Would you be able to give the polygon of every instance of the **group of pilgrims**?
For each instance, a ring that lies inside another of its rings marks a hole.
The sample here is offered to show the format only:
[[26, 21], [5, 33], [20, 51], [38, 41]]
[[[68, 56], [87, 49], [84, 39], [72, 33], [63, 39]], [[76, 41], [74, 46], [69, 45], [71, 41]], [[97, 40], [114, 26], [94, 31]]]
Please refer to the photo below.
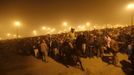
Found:
[[109, 64], [113, 64], [114, 66], [118, 67], [119, 61], [117, 54], [120, 53], [124, 53], [127, 55], [128, 55], [130, 61], [133, 63], [133, 51], [134, 43], [132, 35], [132, 30], [131, 33], [127, 33], [123, 32], [123, 30], [119, 33], [114, 35], [113, 32], [109, 33], [110, 29], [100, 30], [94, 30], [90, 33], [86, 32], [75, 32], [75, 29], [73, 28], [71, 28], [70, 32], [57, 35], [47, 35], [47, 37], [36, 37], [36, 39], [34, 39], [33, 48], [34, 54], [36, 58], [40, 57], [42, 60], [43, 61], [47, 63], [48, 61], [49, 63], [48, 58], [49, 56], [56, 60], [61, 62], [61, 63], [67, 67], [69, 67], [69, 65], [79, 65], [82, 70], [84, 70], [83, 64], [82, 63], [81, 58], [93, 58], [95, 57], [100, 58], [105, 62]]
[[74, 66], [78, 66], [83, 70], [85, 70], [83, 66], [84, 65], [82, 62], [81, 58], [101, 58], [102, 60], [103, 61], [109, 64], [113, 64], [114, 66], [118, 67], [120, 62], [118, 57], [118, 53], [122, 53], [127, 55], [128, 56], [128, 60], [130, 60], [132, 65], [133, 65], [132, 68], [134, 68], [134, 30], [133, 32], [134, 26], [127, 26], [129, 27], [117, 28], [109, 28], [98, 30], [100, 29], [95, 29], [91, 31], [82, 31], [76, 32], [74, 28], [71, 28], [69, 32], [67, 33], [55, 34], [49, 35], [51, 34], [40, 36], [30, 37], [26, 38], [22, 38], [11, 40], [0, 41], [0, 48], [5, 47], [8, 49], [12, 47], [15, 50], [21, 53], [25, 54], [32, 55], [37, 58], [42, 60], [45, 63], [49, 63], [49, 60], [48, 60], [50, 57], [54, 59], [54, 60], [63, 64], [64, 66], [69, 67], [70, 65]]

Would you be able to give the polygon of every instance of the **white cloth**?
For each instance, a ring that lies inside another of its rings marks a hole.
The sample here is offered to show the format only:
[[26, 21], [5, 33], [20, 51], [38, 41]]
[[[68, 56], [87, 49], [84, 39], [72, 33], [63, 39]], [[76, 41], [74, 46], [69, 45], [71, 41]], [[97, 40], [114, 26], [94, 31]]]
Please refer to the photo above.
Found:
[[107, 38], [105, 35], [105, 39], [108, 47], [110, 48], [111, 39], [108, 35]]

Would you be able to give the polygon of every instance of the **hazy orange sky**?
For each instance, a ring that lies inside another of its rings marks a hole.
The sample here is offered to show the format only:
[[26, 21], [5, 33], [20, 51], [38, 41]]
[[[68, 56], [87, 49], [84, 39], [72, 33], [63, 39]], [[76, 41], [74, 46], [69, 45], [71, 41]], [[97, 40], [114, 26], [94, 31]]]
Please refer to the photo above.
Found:
[[18, 20], [19, 21], [21, 22], [22, 26], [20, 29], [20, 34], [27, 36], [30, 35], [32, 30], [35, 29], [40, 29], [40, 27], [45, 25], [46, 26], [58, 28], [61, 28], [58, 26], [61, 26], [63, 21], [67, 21], [70, 25], [75, 25], [83, 24], [87, 22], [90, 22], [94, 24], [109, 24], [107, 23], [114, 24], [130, 24], [130, 10], [127, 10], [126, 7], [132, 0], [0, 0], [0, 36], [6, 35], [4, 34], [8, 32], [15, 33], [16, 30], [14, 26], [14, 21]]

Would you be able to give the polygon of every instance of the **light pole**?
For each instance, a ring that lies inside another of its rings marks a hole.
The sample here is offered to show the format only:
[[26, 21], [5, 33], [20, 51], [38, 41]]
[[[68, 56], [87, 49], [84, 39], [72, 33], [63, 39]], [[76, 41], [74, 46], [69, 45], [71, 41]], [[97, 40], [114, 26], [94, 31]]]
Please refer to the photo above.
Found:
[[133, 15], [134, 9], [134, 4], [128, 4], [127, 8], [131, 10], [131, 27], [133, 24], [133, 19], [134, 13]]
[[21, 22], [17, 21], [15, 22], [16, 30], [17, 35], [16, 33], [17, 36], [17, 40], [19, 37], [19, 31], [20, 23]]
[[41, 29], [43, 30], [42, 34], [44, 35], [46, 30], [48, 29], [44, 26], [43, 25]]
[[68, 23], [67, 22], [63, 22], [63, 24], [62, 24], [64, 27], [64, 32], [66, 32], [68, 25]]
[[90, 22], [87, 22], [86, 25], [88, 28], [89, 31]]
[[131, 10], [131, 30], [130, 28], [131, 32], [130, 32], [132, 35], [132, 29], [133, 23], [133, 19], [134, 13], [133, 15], [134, 11], [134, 4], [128, 4], [127, 8]]

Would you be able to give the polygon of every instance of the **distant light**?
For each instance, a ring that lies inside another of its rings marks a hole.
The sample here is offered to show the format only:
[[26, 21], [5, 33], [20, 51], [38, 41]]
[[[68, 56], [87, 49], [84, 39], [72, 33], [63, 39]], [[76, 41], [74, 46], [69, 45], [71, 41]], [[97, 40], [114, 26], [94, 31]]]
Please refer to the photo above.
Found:
[[130, 4], [126, 7], [129, 9], [130, 9], [134, 8], [134, 4]]
[[82, 30], [86, 30], [86, 29], [85, 25], [80, 25], [76, 27], [79, 28], [77, 29], [81, 31]]
[[76, 27], [81, 28], [80, 24], [79, 26]]
[[96, 26], [92, 26], [94, 27], [95, 30], [96, 28]]
[[37, 31], [35, 30], [33, 30], [33, 34], [36, 35], [37, 35]]
[[74, 28], [70, 26], [69, 29], [70, 30], [72, 29], [70, 28]]
[[62, 33], [62, 31], [58, 31], [58, 34]]
[[53, 32], [57, 29], [54, 28], [50, 31]]
[[86, 26], [90, 26], [90, 23], [88, 22], [87, 21]]
[[47, 30], [51, 30], [52, 29], [48, 27]]
[[116, 27], [119, 27], [119, 24], [116, 24]]
[[1, 40], [2, 40], [1, 36], [0, 39]]
[[81, 26], [81, 29], [84, 30], [85, 30], [85, 25]]
[[20, 26], [20, 22], [18, 21], [16, 21], [15, 24], [18, 28]]
[[128, 27], [130, 25], [127, 24], [124, 26]]
[[68, 23], [67, 22], [63, 22], [63, 26], [68, 26]]
[[17, 37], [17, 35], [13, 35], [13, 37]]
[[20, 37], [22, 36], [18, 35], [19, 38], [22, 38]]
[[33, 33], [36, 33], [36, 30], [33, 30]]
[[67, 32], [66, 28], [65, 30], [64, 28], [63, 32]]
[[9, 33], [7, 33], [8, 38], [11, 34]]
[[47, 34], [48, 34], [52, 33], [48, 31]]
[[47, 28], [44, 26], [41, 28], [44, 30]]

